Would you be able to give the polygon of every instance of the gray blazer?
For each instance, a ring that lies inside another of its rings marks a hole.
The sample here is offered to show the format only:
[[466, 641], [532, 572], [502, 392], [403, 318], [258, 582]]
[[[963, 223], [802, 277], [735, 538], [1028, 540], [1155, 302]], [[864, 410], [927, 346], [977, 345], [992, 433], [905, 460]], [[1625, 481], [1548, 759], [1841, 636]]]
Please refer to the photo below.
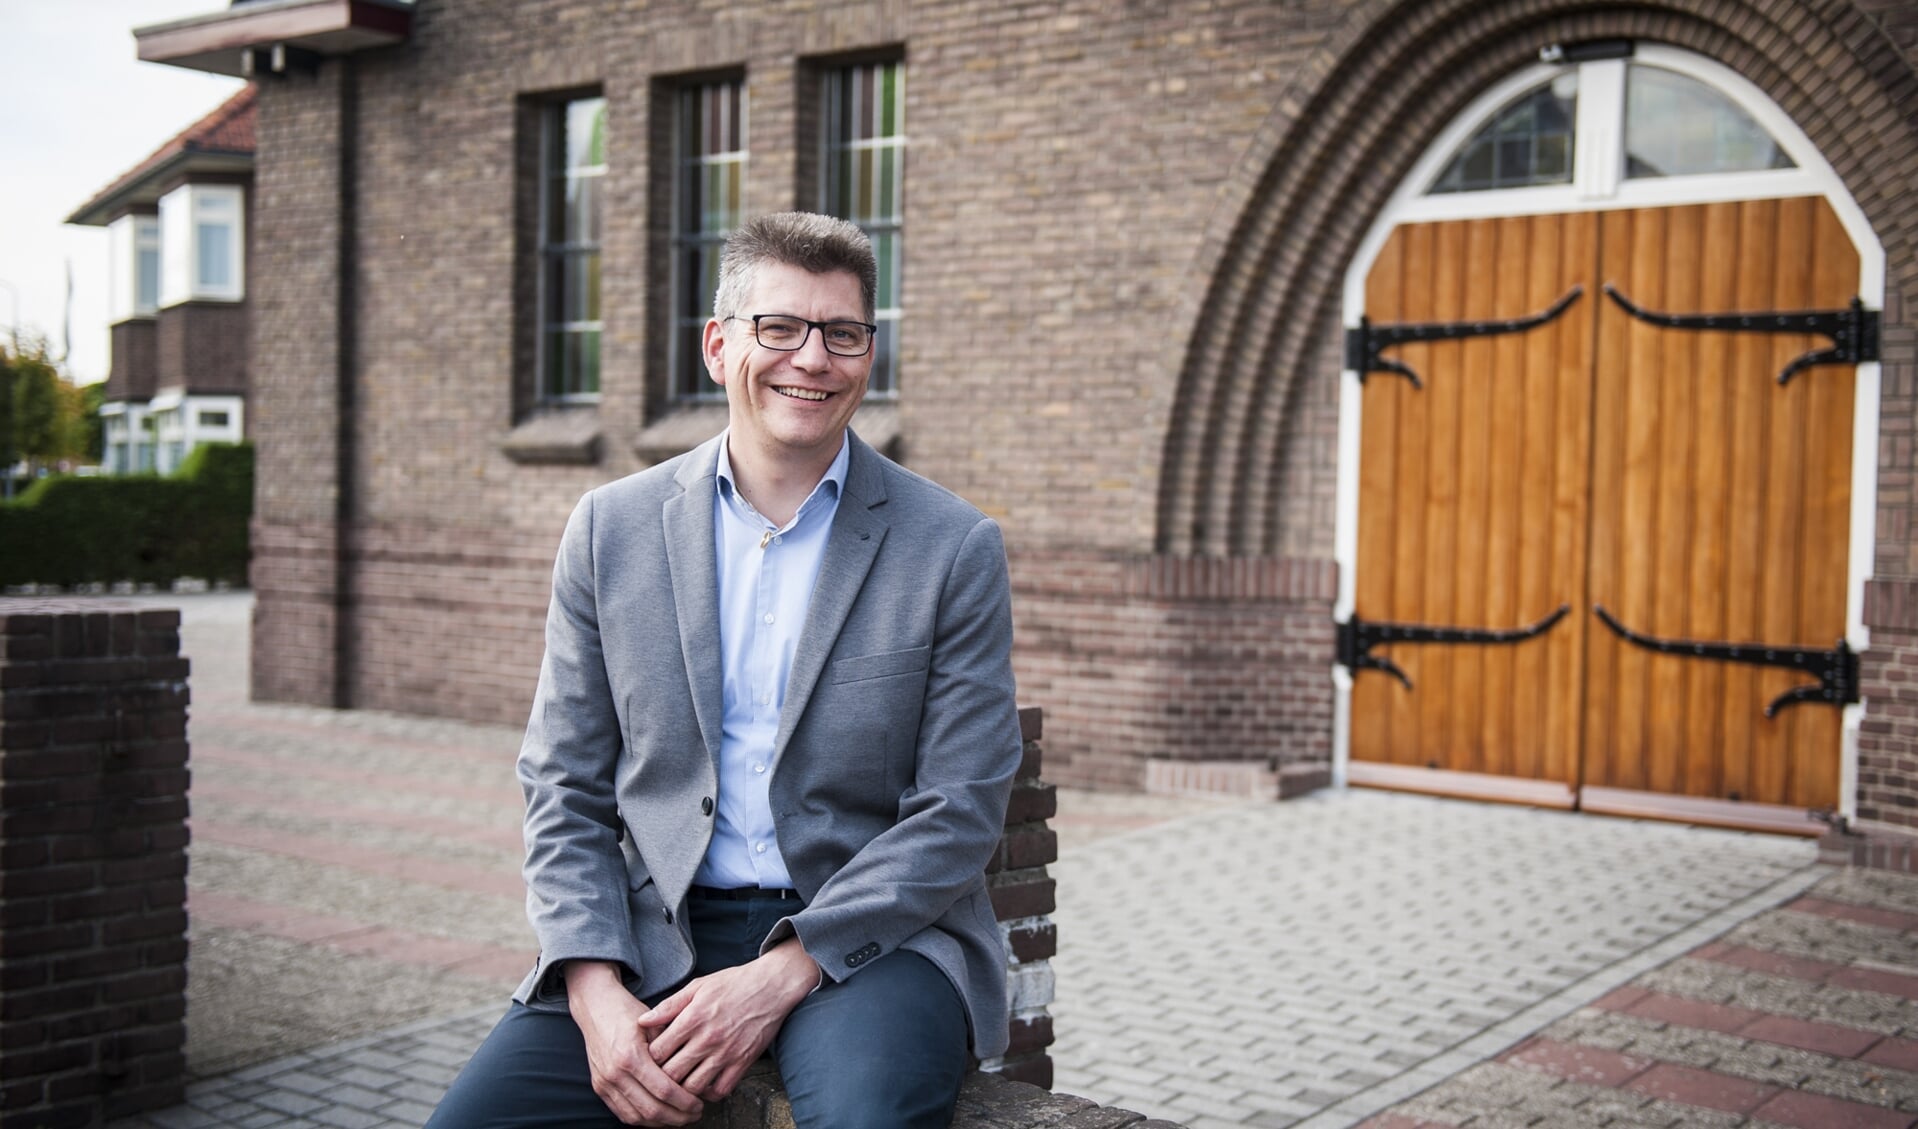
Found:
[[[795, 931], [811, 956], [837, 982], [894, 948], [919, 953], [947, 974], [966, 1004], [975, 1055], [1002, 1054], [1007, 1040], [1006, 953], [982, 871], [998, 841], [1021, 745], [1009, 655], [1012, 631], [1006, 560], [997, 524], [949, 492], [887, 460], [853, 436], [845, 485], [797, 649], [774, 747], [770, 795], [779, 846], [805, 907], [767, 938], [766, 948]], [[722, 711], [714, 509], [718, 439], [678, 458], [589, 492], [571, 515], [556, 560], [544, 659], [517, 769], [526, 799], [528, 911], [542, 954], [514, 997], [532, 1007], [564, 1009], [564, 985], [555, 967], [570, 958], [618, 961], [638, 995], [654, 995], [688, 976], [694, 960], [683, 901], [712, 835]]]

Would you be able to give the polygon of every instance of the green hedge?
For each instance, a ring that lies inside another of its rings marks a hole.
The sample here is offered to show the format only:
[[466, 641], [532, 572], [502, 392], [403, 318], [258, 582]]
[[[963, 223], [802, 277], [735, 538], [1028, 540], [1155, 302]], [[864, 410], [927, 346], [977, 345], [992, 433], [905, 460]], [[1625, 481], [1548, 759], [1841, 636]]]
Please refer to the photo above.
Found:
[[252, 508], [254, 458], [251, 445], [208, 444], [197, 447], [174, 474], [84, 478], [68, 476], [42, 478], [11, 502], [0, 504], [0, 586], [31, 584], [60, 585], [125, 582], [167, 584], [182, 577], [245, 585], [249, 555], [248, 526]]

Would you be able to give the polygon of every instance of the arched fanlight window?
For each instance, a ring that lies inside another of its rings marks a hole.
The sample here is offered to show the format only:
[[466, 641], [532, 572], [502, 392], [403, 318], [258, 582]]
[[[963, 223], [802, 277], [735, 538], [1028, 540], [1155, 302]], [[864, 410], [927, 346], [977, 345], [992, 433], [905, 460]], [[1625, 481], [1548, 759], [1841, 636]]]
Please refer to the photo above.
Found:
[[1571, 182], [1573, 172], [1578, 74], [1571, 70], [1531, 89], [1512, 101], [1462, 146], [1430, 190], [1433, 195]]
[[1800, 134], [1752, 84], [1711, 60], [1671, 48], [1640, 43], [1629, 56], [1541, 64], [1508, 76], [1483, 94], [1443, 132], [1396, 197], [1393, 209], [1407, 219], [1556, 211], [1823, 192], [1823, 184], [1794, 153], [1805, 145]]
[[1775, 139], [1729, 97], [1695, 78], [1659, 67], [1634, 64], [1628, 69], [1624, 126], [1625, 176], [1629, 179], [1786, 169], [1797, 167]]

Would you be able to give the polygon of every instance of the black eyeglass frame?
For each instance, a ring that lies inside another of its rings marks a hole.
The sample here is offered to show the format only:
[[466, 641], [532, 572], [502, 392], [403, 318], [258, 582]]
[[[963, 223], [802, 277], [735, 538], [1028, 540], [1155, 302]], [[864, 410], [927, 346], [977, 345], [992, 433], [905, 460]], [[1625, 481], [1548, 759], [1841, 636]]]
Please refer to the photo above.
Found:
[[[752, 335], [756, 344], [773, 351], [794, 352], [802, 350], [815, 329], [819, 332], [823, 346], [830, 355], [851, 358], [867, 356], [872, 352], [877, 338], [878, 324], [842, 319], [835, 319], [828, 321], [815, 321], [791, 315], [777, 314], [759, 314], [755, 315], [728, 315], [723, 321], [748, 320], [752, 323]], [[759, 323], [764, 317], [804, 323], [808, 328], [797, 344], [786, 349], [760, 340]], [[865, 329], [868, 335], [865, 349], [858, 353], [848, 354], [833, 349], [826, 334], [827, 327], [834, 325], [856, 325]]]

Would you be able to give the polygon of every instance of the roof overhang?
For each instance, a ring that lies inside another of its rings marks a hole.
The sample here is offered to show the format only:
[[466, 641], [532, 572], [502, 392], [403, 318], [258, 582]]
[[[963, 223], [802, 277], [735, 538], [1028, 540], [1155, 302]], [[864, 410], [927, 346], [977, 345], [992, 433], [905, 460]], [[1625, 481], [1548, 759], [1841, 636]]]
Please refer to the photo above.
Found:
[[[282, 69], [289, 53], [326, 57], [402, 43], [410, 36], [413, 17], [411, 0], [245, 0], [224, 11], [134, 29], [138, 59], [226, 75], [251, 77], [257, 69]], [[255, 64], [262, 57], [280, 65], [264, 68]]]
[[70, 224], [103, 226], [131, 210], [155, 207], [164, 193], [183, 181], [209, 175], [250, 174], [255, 166], [252, 153], [201, 151], [187, 151], [174, 154], [126, 183], [116, 185], [89, 201], [65, 220]]

